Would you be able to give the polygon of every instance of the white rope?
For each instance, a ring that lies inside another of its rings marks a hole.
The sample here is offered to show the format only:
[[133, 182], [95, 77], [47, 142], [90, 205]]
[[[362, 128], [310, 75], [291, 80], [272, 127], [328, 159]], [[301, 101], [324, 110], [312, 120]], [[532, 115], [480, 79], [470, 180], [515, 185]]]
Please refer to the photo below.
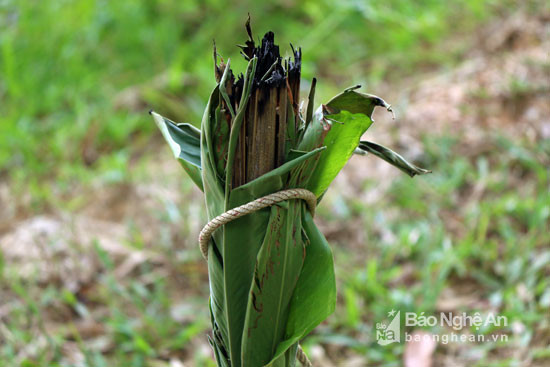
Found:
[[312, 215], [314, 215], [316, 204], [316, 196], [308, 190], [296, 188], [298, 189], [289, 189], [270, 194], [235, 208], [231, 209], [224, 213], [214, 218], [206, 224], [199, 234], [199, 243], [201, 252], [206, 261], [208, 258], [208, 249], [209, 241], [214, 231], [225, 224], [245, 215], [250, 214], [259, 210], [276, 204], [280, 202], [295, 199], [301, 199], [305, 200]]
[[[201, 252], [206, 261], [208, 258], [208, 246], [213, 232], [220, 227], [242, 216], [253, 213], [261, 209], [275, 205], [277, 203], [293, 199], [301, 199], [305, 201], [313, 217], [314, 216], [317, 200], [316, 196], [310, 190], [295, 188], [297, 189], [289, 189], [270, 194], [240, 206], [229, 210], [212, 219], [204, 226], [199, 235], [199, 243]], [[300, 345], [298, 347], [296, 357], [301, 364], [306, 367], [313, 367], [311, 363]]]

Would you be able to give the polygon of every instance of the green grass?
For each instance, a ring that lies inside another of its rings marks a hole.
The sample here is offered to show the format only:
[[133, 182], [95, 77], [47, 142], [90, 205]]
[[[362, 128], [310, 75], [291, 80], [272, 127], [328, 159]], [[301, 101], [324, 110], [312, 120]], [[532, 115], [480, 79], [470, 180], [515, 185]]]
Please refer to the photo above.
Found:
[[[507, 317], [510, 323], [499, 331], [509, 334], [508, 344], [486, 343], [468, 346], [471, 365], [516, 366], [521, 360], [507, 357], [509, 348], [525, 348], [528, 358], [542, 365], [549, 357], [542, 336], [547, 335], [550, 323], [547, 311], [550, 304], [549, 277], [550, 260], [549, 201], [550, 172], [543, 160], [544, 146], [531, 147], [499, 137], [488, 142], [494, 149], [480, 155], [460, 156], [461, 144], [455, 139], [427, 136], [424, 145], [428, 148], [422, 163], [435, 171], [421, 181], [402, 175], [392, 184], [387, 197], [378, 201], [374, 207], [329, 193], [323, 207], [344, 206], [335, 216], [320, 215], [324, 222], [344, 223], [350, 218], [359, 216], [367, 242], [359, 249], [338, 240], [331, 241], [335, 251], [339, 296], [337, 311], [304, 342], [306, 350], [316, 344], [328, 345], [362, 356], [372, 365], [400, 366], [403, 344], [382, 347], [376, 344], [374, 329], [376, 323], [385, 320], [388, 310], [435, 314], [437, 301], [445, 290], [464, 292], [484, 306], [461, 306], [452, 312], [482, 313], [491, 310]], [[63, 366], [63, 345], [76, 342], [85, 357], [85, 366], [166, 366], [161, 362], [169, 357], [186, 357], [195, 352], [195, 363], [200, 366], [214, 365], [190, 344], [194, 340], [203, 340], [209, 328], [206, 302], [208, 290], [204, 277], [197, 279], [175, 312], [173, 303], [178, 291], [179, 271], [202, 260], [178, 260], [162, 267], [175, 273], [167, 277], [157, 274], [158, 267], [147, 261], [123, 281], [114, 276], [115, 267], [109, 254], [98, 244], [95, 248], [103, 270], [89, 295], [75, 294], [52, 285], [44, 289], [38, 282], [17, 280], [17, 274], [4, 274], [3, 296], [16, 306], [5, 324], [10, 336], [0, 348], [0, 358], [10, 366], [19, 360], [16, 352], [31, 342], [38, 344], [23, 366]], [[86, 318], [99, 306], [104, 310], [94, 319], [106, 328], [104, 333], [111, 346], [108, 352], [100, 352], [101, 338], [92, 344], [82, 339], [75, 324]], [[61, 329], [49, 330], [43, 322], [68, 313], [69, 318]], [[177, 258], [180, 251], [161, 244], [154, 251]], [[472, 190], [481, 184], [480, 199], [471, 199]], [[377, 182], [366, 180], [365, 189], [374, 188]], [[513, 325], [522, 325], [523, 331], [514, 331]], [[137, 230], [136, 242], [145, 229]], [[490, 335], [492, 330], [476, 331]], [[428, 329], [441, 334], [440, 328]], [[462, 226], [457, 233], [456, 220]], [[383, 235], [382, 229], [393, 236]], [[457, 216], [452, 221], [446, 216]]]
[[[463, 306], [452, 312], [482, 313], [491, 310], [507, 317], [509, 325], [499, 330], [509, 335], [508, 344], [491, 343], [469, 346], [469, 354], [481, 356], [471, 359], [471, 365], [485, 366], [490, 361], [499, 361], [499, 366], [516, 366], [523, 360], [518, 357], [507, 359], [503, 357], [510, 348], [527, 348], [527, 357], [543, 366], [549, 354], [541, 352], [547, 347], [550, 318], [547, 311], [550, 301], [549, 278], [550, 260], [550, 173], [545, 155], [548, 148], [541, 144], [535, 147], [501, 138], [495, 138], [486, 142], [490, 149], [485, 153], [472, 156], [461, 156], [461, 141], [445, 137], [427, 137], [424, 142], [426, 152], [423, 165], [432, 168], [434, 173], [421, 179], [410, 179], [404, 175], [393, 183], [388, 196], [373, 208], [356, 201], [343, 201], [349, 216], [360, 216], [367, 241], [360, 254], [353, 253], [345, 243], [333, 243], [339, 265], [337, 274], [341, 304], [327, 326], [308, 339], [312, 343], [342, 344], [364, 356], [375, 365], [400, 365], [403, 344], [382, 347], [377, 345], [374, 332], [375, 324], [386, 320], [390, 309], [433, 315], [438, 311], [436, 304], [443, 291], [451, 289], [486, 304], [482, 307]], [[513, 325], [522, 325], [523, 331], [513, 332]], [[347, 217], [335, 217], [332, 221], [345, 222]], [[375, 188], [377, 182], [367, 182], [367, 187]], [[381, 228], [393, 236], [385, 236]], [[481, 330], [489, 335], [493, 330]], [[433, 327], [437, 335], [442, 331]], [[547, 335], [542, 340], [536, 336]], [[480, 196], [473, 196], [476, 189]]]
[[[255, 34], [274, 29], [283, 49], [287, 40], [304, 49], [304, 80], [319, 77], [318, 101], [325, 100], [343, 87], [362, 82], [370, 92], [379, 81], [395, 83], [425, 70], [452, 66], [466, 50], [461, 37], [504, 9], [494, 1], [393, 0], [382, 3], [313, 1], [270, 3], [238, 1], [230, 8], [221, 1], [7, 1], [0, 2], [0, 180], [10, 186], [10, 220], [55, 211], [74, 214], [91, 202], [82, 193], [97, 193], [116, 185], [139, 185], [150, 178], [150, 160], [161, 141], [146, 111], [152, 105], [175, 120], [197, 123], [214, 82], [210, 46], [215, 37], [219, 52], [242, 66], [233, 44], [246, 37], [243, 26], [247, 12], [251, 12]], [[523, 327], [521, 333], [505, 327], [510, 337], [510, 345], [485, 344], [473, 346], [471, 364], [509, 366], [519, 364], [505, 350], [528, 345], [528, 357], [541, 365], [550, 357], [547, 350], [550, 298], [549, 161], [550, 147], [490, 136], [485, 150], [470, 156], [457, 138], [427, 135], [423, 143], [425, 154], [421, 163], [435, 173], [413, 180], [403, 175], [394, 181], [387, 195], [372, 206], [331, 193], [319, 209], [321, 221], [344, 226], [355, 217], [367, 242], [360, 250], [337, 238], [331, 241], [336, 254], [339, 303], [336, 313], [303, 343], [306, 350], [319, 343], [362, 355], [371, 365], [400, 366], [403, 345], [377, 346], [372, 326], [385, 319], [389, 309], [433, 313], [444, 290], [462, 290], [464, 284], [475, 287], [474, 297]], [[161, 229], [151, 249], [171, 260], [167, 265], [146, 260], [123, 280], [116, 277], [112, 256], [98, 244], [94, 251], [102, 269], [87, 292], [78, 292], [23, 276], [0, 256], [0, 309], [9, 308], [8, 316], [0, 316], [0, 361], [2, 366], [167, 366], [170, 358], [192, 359], [197, 366], [214, 366], [197, 345], [210, 329], [207, 306], [208, 288], [191, 235], [194, 220], [200, 222], [202, 199], [194, 197], [189, 180], [176, 185], [184, 194], [178, 203], [164, 203], [145, 217]], [[137, 85], [142, 104], [139, 108], [115, 107], [115, 99], [123, 89]], [[131, 236], [126, 246], [137, 250], [146, 246], [143, 239], [150, 229], [124, 222]], [[82, 321], [92, 318], [103, 326], [99, 338], [81, 334]], [[80, 364], [66, 361], [67, 346], [79, 351]], [[150, 81], [164, 72], [169, 77], [160, 88]], [[365, 181], [363, 190], [375, 190], [378, 182]], [[514, 83], [513, 88], [523, 91], [525, 86]], [[182, 249], [179, 242], [193, 243]], [[474, 312], [482, 308], [475, 307], [463, 311]]]
[[[199, 123], [206, 100], [214, 83], [212, 70], [211, 41], [215, 39], [220, 53], [226, 57], [232, 56], [238, 70], [244, 65], [233, 44], [246, 37], [243, 27], [247, 12], [251, 13], [257, 37], [267, 30], [274, 30], [284, 50], [289, 51], [288, 41], [304, 48], [304, 76], [307, 81], [316, 76], [323, 81], [318, 94], [326, 99], [338, 89], [353, 83], [370, 83], [411, 74], [423, 64], [430, 66], [452, 61], [453, 52], [441, 52], [435, 47], [443, 39], [458, 30], [467, 31], [497, 10], [489, 1], [470, 1], [447, 4], [432, 0], [414, 2], [393, 0], [380, 6], [349, 2], [305, 1], [296, 9], [284, 4], [262, 4], [240, 0], [230, 9], [223, 2], [181, 1], [144, 2], [132, 1], [103, 2], [90, 0], [74, 1], [8, 1], [1, 3], [0, 21], [6, 25], [0, 35], [0, 96], [3, 100], [0, 121], [0, 172], [7, 174], [25, 191], [30, 190], [38, 209], [54, 201], [52, 190], [43, 180], [55, 180], [62, 191], [79, 183], [93, 181], [95, 177], [106, 175], [106, 180], [128, 180], [127, 165], [148, 143], [153, 131], [153, 125], [146, 114], [146, 106], [136, 109], [114, 108], [115, 98], [125, 87], [146, 83], [140, 91], [145, 102], [177, 120]], [[167, 73], [167, 82], [160, 88], [150, 86], [150, 81], [162, 73]]]

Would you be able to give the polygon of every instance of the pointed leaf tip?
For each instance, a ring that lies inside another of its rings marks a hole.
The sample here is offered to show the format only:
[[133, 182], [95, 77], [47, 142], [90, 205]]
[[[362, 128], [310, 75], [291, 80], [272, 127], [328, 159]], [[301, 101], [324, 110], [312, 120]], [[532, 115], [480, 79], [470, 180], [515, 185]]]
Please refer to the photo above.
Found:
[[431, 173], [433, 172], [430, 170], [424, 169], [413, 164], [409, 162], [399, 154], [386, 147], [372, 142], [366, 141], [361, 141], [357, 149], [363, 152], [358, 154], [366, 155], [364, 153], [371, 153], [376, 156], [382, 159], [406, 173], [411, 177], [414, 177], [416, 175], [421, 175]]
[[161, 132], [165, 140], [168, 144], [173, 153], [175, 158], [179, 157], [181, 152], [181, 148], [172, 137], [168, 129], [168, 127], [163, 116], [160, 115], [152, 110], [151, 109], [150, 113], [153, 117], [155, 123]]
[[151, 114], [155, 123], [161, 132], [165, 141], [167, 142], [174, 156], [180, 163], [191, 178], [195, 182], [199, 188], [203, 189], [201, 174], [200, 141], [200, 131], [191, 125], [186, 123], [180, 124], [176, 124], [157, 113], [151, 110]]

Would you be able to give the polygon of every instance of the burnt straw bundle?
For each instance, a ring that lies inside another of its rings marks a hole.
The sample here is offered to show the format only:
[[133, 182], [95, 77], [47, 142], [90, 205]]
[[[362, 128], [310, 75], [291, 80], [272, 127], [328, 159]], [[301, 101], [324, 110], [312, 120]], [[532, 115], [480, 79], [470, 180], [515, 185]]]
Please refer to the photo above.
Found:
[[347, 89], [316, 109], [313, 109], [316, 80], [312, 81], [305, 109], [300, 106], [301, 50], [292, 48], [292, 58], [282, 58], [272, 32], [266, 33], [258, 46], [254, 41], [249, 21], [246, 26], [249, 39], [241, 48], [241, 53], [248, 62], [244, 75], [234, 76], [229, 60], [218, 62], [214, 47], [215, 75], [218, 83], [211, 94], [199, 130], [189, 124], [177, 124], [151, 111], [154, 120], [184, 169], [204, 193], [209, 222], [200, 235], [201, 250], [207, 260], [211, 295], [210, 308], [213, 331], [210, 340], [219, 366], [295, 366], [297, 357], [304, 365], [309, 363], [297, 343], [335, 310], [336, 294], [332, 254], [328, 243], [313, 221], [315, 206], [320, 200], [330, 184], [352, 155], [372, 153], [412, 176], [429, 172], [409, 163], [388, 148], [359, 139], [372, 123], [371, 116], [376, 105], [392, 110], [389, 105], [379, 97], [358, 92], [359, 86]]

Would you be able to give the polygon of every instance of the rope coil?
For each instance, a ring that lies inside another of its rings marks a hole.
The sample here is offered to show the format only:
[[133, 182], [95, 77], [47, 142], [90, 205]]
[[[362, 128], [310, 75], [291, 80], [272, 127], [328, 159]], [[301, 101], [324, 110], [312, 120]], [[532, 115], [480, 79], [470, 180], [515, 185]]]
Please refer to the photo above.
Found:
[[[212, 235], [216, 229], [238, 218], [284, 201], [295, 199], [301, 199], [305, 201], [312, 216], [314, 216], [317, 200], [315, 194], [305, 189], [296, 188], [284, 190], [261, 197], [255, 200], [235, 208], [229, 210], [219, 215], [211, 220], [204, 226], [199, 235], [199, 242], [200, 250], [205, 260], [208, 260], [208, 246]], [[313, 367], [311, 363], [300, 345], [298, 347], [296, 357], [301, 364], [306, 367]]]
[[305, 201], [313, 217], [317, 200], [315, 195], [308, 190], [297, 188], [295, 189], [288, 189], [267, 195], [245, 204], [227, 211], [212, 219], [204, 226], [199, 235], [199, 243], [201, 252], [206, 261], [208, 258], [208, 247], [210, 239], [214, 231], [220, 227], [232, 221], [245, 215], [253, 213], [261, 209], [272, 206], [281, 202], [293, 199], [301, 199]]

